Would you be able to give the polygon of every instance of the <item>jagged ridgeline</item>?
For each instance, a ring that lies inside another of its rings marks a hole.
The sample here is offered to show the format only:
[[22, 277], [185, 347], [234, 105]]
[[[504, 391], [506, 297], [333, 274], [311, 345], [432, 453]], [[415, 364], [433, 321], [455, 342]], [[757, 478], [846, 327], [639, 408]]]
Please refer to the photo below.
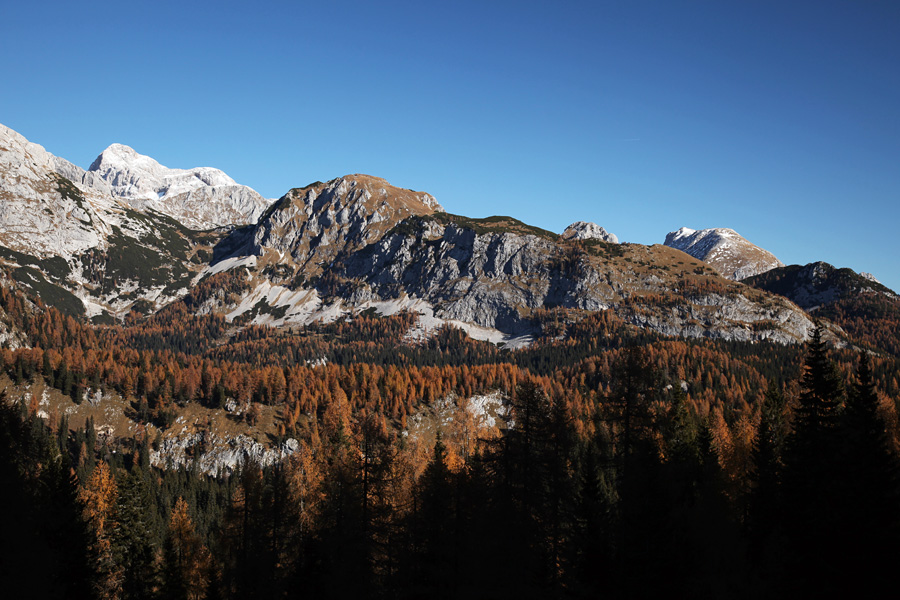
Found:
[[[803, 340], [811, 322], [785, 300], [727, 282], [705, 264], [664, 247], [623, 244], [596, 224], [576, 223], [561, 236], [505, 216], [476, 219], [446, 213], [431, 195], [395, 187], [378, 177], [352, 175], [295, 189], [268, 206], [253, 192], [214, 169], [171, 170], [125, 146], [114, 145], [102, 153], [86, 172], [3, 128], [3, 200], [17, 209], [6, 211], [1, 246], [16, 278], [71, 315], [83, 314], [102, 323], [124, 318], [132, 311], [146, 315], [184, 297], [192, 286], [215, 273], [235, 270], [248, 282], [238, 295], [215, 294], [199, 309], [224, 314], [227, 320], [281, 326], [299, 325], [371, 308], [384, 315], [405, 308], [419, 313], [422, 330], [451, 322], [480, 338], [508, 344], [531, 340], [541, 332], [540, 317], [547, 310], [571, 310], [573, 315], [611, 308], [633, 323], [664, 334], [729, 339], [773, 339], [783, 342]], [[53, 270], [34, 268], [49, 260], [55, 261]], [[674, 310], [658, 310], [665, 303]]]
[[[169, 169], [123, 145], [109, 146], [86, 172], [0, 127], [0, 483], [14, 521], [0, 559], [4, 580], [39, 597], [179, 598], [366, 597], [708, 597], [752, 589], [751, 595], [865, 595], [889, 582], [898, 532], [897, 450], [900, 446], [897, 296], [872, 280], [822, 264], [787, 267], [731, 230], [679, 230], [663, 245], [624, 244], [598, 224], [577, 222], [560, 235], [505, 216], [474, 218], [448, 213], [432, 196], [360, 174], [309, 184], [270, 202], [216, 169]], [[832, 562], [818, 564], [823, 547]]]
[[[508, 343], [532, 337], [540, 330], [535, 323], [546, 310], [571, 311], [573, 316], [612, 308], [635, 324], [668, 334], [731, 339], [775, 339], [785, 342], [803, 339], [810, 322], [788, 302], [728, 281], [700, 261], [665, 247], [615, 243], [602, 228], [570, 229], [563, 237], [508, 217], [469, 218], [444, 212], [430, 195], [396, 188], [375, 177], [354, 175], [293, 190], [273, 205], [256, 224], [234, 232], [218, 246], [208, 273], [247, 269], [249, 287], [241, 301], [209, 307], [235, 318], [254, 310], [253, 322], [280, 325], [301, 324], [369, 308], [386, 315], [405, 308], [424, 315], [420, 321], [432, 328], [447, 322], [463, 327], [473, 336]], [[658, 311], [660, 302], [678, 306], [680, 310]]]

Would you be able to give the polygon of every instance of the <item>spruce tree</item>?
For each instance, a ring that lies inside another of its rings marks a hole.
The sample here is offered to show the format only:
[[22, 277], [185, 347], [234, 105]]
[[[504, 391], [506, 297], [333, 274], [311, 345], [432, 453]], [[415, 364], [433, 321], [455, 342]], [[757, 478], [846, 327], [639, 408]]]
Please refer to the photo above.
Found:
[[82, 508], [77, 496], [77, 487], [66, 456], [58, 454], [57, 443], [40, 418], [31, 415], [28, 423], [23, 422], [17, 410], [7, 402], [4, 392], [0, 392], [0, 511], [4, 519], [2, 525], [3, 543], [0, 547], [0, 580], [7, 595], [36, 598], [85, 599], [95, 597], [92, 588], [94, 574], [89, 559], [90, 534], [82, 518]]
[[786, 401], [781, 386], [772, 380], [764, 397], [757, 434], [753, 447], [750, 480], [751, 487], [746, 519], [751, 565], [761, 583], [760, 595], [775, 595], [783, 575], [783, 551], [784, 543], [782, 525], [783, 507], [781, 490], [782, 458], [786, 425], [784, 415]]
[[751, 537], [756, 542], [760, 542], [776, 527], [780, 512], [780, 494], [781, 456], [784, 438], [784, 409], [785, 401], [782, 389], [772, 380], [763, 399], [759, 425], [754, 443], [752, 456], [753, 462], [750, 474], [751, 484], [748, 521]]
[[158, 587], [157, 572], [155, 563], [156, 547], [155, 533], [151, 519], [152, 510], [149, 490], [140, 466], [134, 466], [131, 472], [120, 479], [117, 503], [117, 511], [118, 527], [113, 541], [114, 555], [123, 569], [122, 588], [122, 597], [127, 600], [140, 600], [154, 598]]
[[451, 474], [446, 461], [446, 447], [438, 435], [432, 458], [421, 477], [417, 515], [419, 522], [415, 528], [420, 537], [417, 554], [414, 558], [413, 568], [416, 572], [416, 589], [429, 597], [449, 597], [456, 584], [454, 576], [454, 555], [456, 544], [454, 539], [453, 490], [451, 480]]
[[836, 532], [842, 526], [837, 491], [840, 432], [838, 426], [838, 412], [843, 394], [843, 386], [823, 338], [823, 327], [817, 322], [808, 345], [798, 405], [794, 414], [791, 433], [787, 441], [783, 482], [785, 532], [788, 539], [788, 586], [785, 592], [789, 594], [826, 595], [832, 592], [839, 572], [826, 558], [840, 555]]
[[871, 372], [869, 354], [863, 353], [860, 359], [856, 384], [852, 389], [841, 417], [840, 427], [842, 436], [837, 481], [841, 521], [838, 536], [843, 551], [841, 559], [847, 571], [855, 575], [852, 581], [846, 581], [845, 592], [863, 595], [872, 594], [890, 583], [891, 575], [900, 557], [898, 553], [898, 516], [899, 503], [897, 458], [891, 452], [885, 424], [878, 411], [879, 401]]

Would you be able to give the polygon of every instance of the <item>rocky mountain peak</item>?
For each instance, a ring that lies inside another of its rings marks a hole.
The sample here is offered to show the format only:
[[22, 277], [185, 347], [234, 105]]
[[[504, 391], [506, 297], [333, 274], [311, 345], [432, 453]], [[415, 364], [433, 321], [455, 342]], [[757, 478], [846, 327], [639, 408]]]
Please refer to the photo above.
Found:
[[[204, 276], [234, 270], [226, 287], [191, 305], [192, 310], [220, 311], [231, 321], [278, 324], [310, 322], [372, 307], [383, 314], [409, 309], [423, 315], [422, 335], [445, 321], [465, 328], [471, 335], [512, 344], [538, 333], [550, 335], [569, 310], [572, 317], [600, 310], [613, 310], [629, 323], [668, 335], [791, 342], [803, 338], [810, 321], [784, 299], [759, 300], [760, 294], [689, 262], [681, 251], [659, 246], [561, 243], [561, 236], [504, 216], [476, 218], [447, 214], [432, 195], [394, 186], [383, 179], [358, 173], [292, 190], [265, 210], [253, 226], [190, 234], [162, 212], [193, 228], [212, 223], [241, 223], [240, 219], [217, 220], [240, 199], [239, 186], [218, 169], [170, 169], [124, 145], [110, 146], [86, 172], [14, 134], [0, 131], [0, 245], [12, 250], [0, 257], [21, 283], [74, 314], [105, 318], [156, 309], [188, 293]], [[613, 240], [610, 234], [594, 223], [576, 223], [566, 231], [572, 238]], [[639, 299], [665, 295], [680, 309], [671, 314]], [[743, 240], [731, 230], [716, 230], [715, 239]], [[681, 229], [678, 241], [703, 233]], [[199, 211], [210, 207], [211, 217]]]
[[270, 202], [247, 186], [240, 185], [219, 169], [204, 167], [188, 169], [173, 169], [164, 166], [152, 158], [139, 153], [129, 146], [117, 143], [111, 145], [98, 156], [89, 168], [107, 183], [113, 195], [122, 199], [137, 211], [151, 209], [175, 218], [191, 229], [209, 229], [226, 225], [255, 223]]
[[306, 274], [314, 274], [340, 253], [357, 249], [381, 238], [385, 233], [410, 216], [422, 216], [444, 211], [443, 207], [429, 194], [397, 187], [380, 178], [361, 174], [353, 174], [291, 190], [273, 205], [260, 220], [253, 235], [253, 252], [261, 256], [268, 248], [292, 257], [303, 266]]
[[619, 243], [616, 235], [607, 232], [603, 227], [591, 222], [578, 221], [568, 226], [562, 235], [563, 239], [581, 240], [584, 239], [596, 239], [610, 243]]
[[97, 171], [114, 166], [126, 167], [143, 163], [144, 170], [158, 170], [164, 168], [159, 163], [150, 157], [139, 154], [132, 147], [118, 143], [113, 143], [97, 156], [89, 168], [92, 171]]
[[771, 253], [751, 243], [731, 228], [712, 228], [697, 230], [683, 227], [666, 235], [664, 245], [680, 250], [712, 266], [724, 277], [738, 281], [784, 265]]
[[881, 284], [883, 285], [881, 281], [876, 278], [872, 273], [864, 272], [860, 272], [859, 275], [865, 279], [871, 281], [875, 283]]
[[382, 178], [364, 174], [351, 174], [330, 181], [322, 186], [320, 194], [339, 205], [348, 206], [353, 203], [380, 203], [395, 210], [407, 210], [415, 214], [430, 214], [434, 212], [445, 212], [443, 207], [430, 194], [397, 187], [392, 185]]
[[838, 268], [826, 262], [819, 261], [803, 265], [793, 265], [777, 268], [748, 279], [745, 283], [752, 286], [785, 296], [806, 310], [814, 310], [821, 306], [843, 299], [858, 298], [863, 295], [872, 294], [881, 295], [896, 301], [898, 297], [896, 293], [875, 280], [849, 268]]

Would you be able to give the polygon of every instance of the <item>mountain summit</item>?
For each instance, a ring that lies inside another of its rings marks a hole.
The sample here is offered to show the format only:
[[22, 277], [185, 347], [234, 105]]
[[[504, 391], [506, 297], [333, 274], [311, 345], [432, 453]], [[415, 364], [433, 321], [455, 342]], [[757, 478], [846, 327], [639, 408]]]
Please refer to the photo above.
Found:
[[774, 268], [785, 266], [773, 254], [751, 243], [732, 229], [724, 228], [713, 228], [698, 230], [683, 227], [666, 235], [665, 245], [682, 251], [712, 266], [724, 277], [738, 281], [770, 270]]
[[591, 222], [578, 221], [568, 226], [562, 235], [562, 239], [571, 240], [596, 239], [610, 243], [620, 243], [616, 235], [608, 232], [603, 227]]
[[338, 178], [325, 183], [317, 182], [301, 188], [294, 188], [277, 201], [260, 219], [253, 232], [253, 254], [263, 255], [267, 249], [276, 251], [281, 256], [290, 256], [303, 266], [306, 275], [317, 274], [340, 254], [353, 251], [377, 240], [407, 217], [428, 215], [445, 210], [430, 194], [393, 186], [381, 178], [359, 173]]
[[107, 182], [113, 195], [122, 199], [134, 209], [142, 211], [151, 209], [175, 218], [190, 229], [201, 230], [235, 224], [240, 225], [254, 223], [270, 203], [254, 190], [239, 184], [219, 169], [204, 167], [185, 169], [166, 168], [151, 157], [140, 154], [130, 147], [122, 144], [112, 144], [97, 157], [89, 169]]

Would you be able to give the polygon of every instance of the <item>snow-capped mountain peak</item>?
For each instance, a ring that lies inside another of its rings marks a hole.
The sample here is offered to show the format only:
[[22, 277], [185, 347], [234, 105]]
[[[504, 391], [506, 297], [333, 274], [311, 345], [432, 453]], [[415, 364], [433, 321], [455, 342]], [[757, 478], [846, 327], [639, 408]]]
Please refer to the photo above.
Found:
[[238, 184], [221, 170], [209, 167], [200, 167], [189, 169], [177, 169], [165, 167], [152, 158], [139, 153], [129, 146], [116, 143], [104, 150], [91, 165], [89, 171], [97, 174], [109, 184], [112, 194], [124, 200], [133, 208], [140, 210], [152, 209], [175, 218], [190, 228], [207, 229], [232, 224], [254, 223], [270, 203], [251, 188]]
[[731, 228], [712, 228], [697, 230], [683, 227], [666, 235], [665, 245], [682, 251], [713, 266], [721, 275], [730, 279], [739, 280], [768, 271], [774, 268], [784, 266], [773, 254], [751, 243]]

